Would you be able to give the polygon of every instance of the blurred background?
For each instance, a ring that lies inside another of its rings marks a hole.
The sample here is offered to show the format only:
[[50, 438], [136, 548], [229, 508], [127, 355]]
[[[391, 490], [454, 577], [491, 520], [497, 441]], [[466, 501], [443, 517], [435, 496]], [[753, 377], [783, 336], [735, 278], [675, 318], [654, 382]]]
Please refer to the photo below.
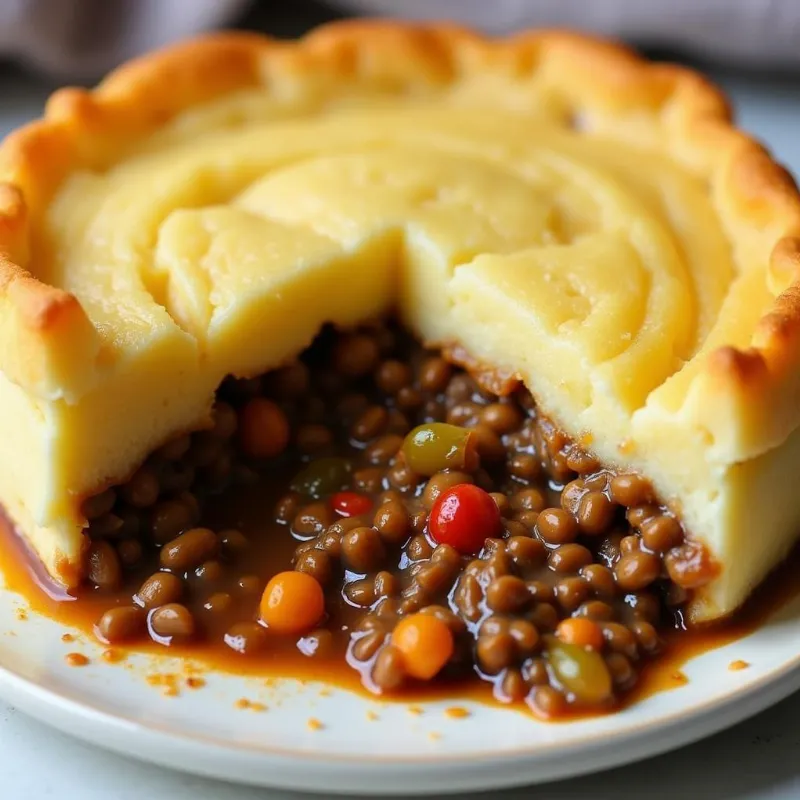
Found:
[[91, 85], [120, 62], [156, 47], [209, 30], [224, 28], [259, 30], [279, 37], [294, 37], [323, 22], [361, 14], [416, 19], [449, 19], [497, 34], [534, 26], [576, 27], [624, 39], [653, 57], [681, 61], [705, 70], [732, 95], [741, 124], [762, 139], [795, 174], [800, 173], [800, 0], [325, 0], [67, 0], [0, 0], [0, 135], [41, 113], [44, 100], [53, 89], [66, 83]]

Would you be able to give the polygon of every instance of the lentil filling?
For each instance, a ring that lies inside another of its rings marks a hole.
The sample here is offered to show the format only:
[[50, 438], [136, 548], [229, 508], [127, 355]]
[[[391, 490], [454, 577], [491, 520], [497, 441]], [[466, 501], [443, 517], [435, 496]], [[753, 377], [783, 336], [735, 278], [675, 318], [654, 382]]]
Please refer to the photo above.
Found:
[[[557, 718], [573, 711], [612, 709], [636, 683], [644, 665], [659, 654], [664, 633], [678, 625], [688, 593], [714, 576], [714, 566], [703, 549], [686, 537], [678, 520], [656, 499], [648, 482], [635, 474], [613, 474], [538, 412], [529, 393], [508, 383], [506, 396], [496, 395], [440, 355], [423, 349], [392, 323], [374, 323], [346, 333], [325, 329], [299, 360], [257, 379], [227, 380], [219, 389], [213, 428], [167, 442], [128, 482], [85, 500], [83, 509], [89, 521], [85, 596], [108, 607], [94, 625], [97, 637], [112, 644], [152, 641], [165, 645], [199, 642], [233, 650], [246, 659], [287, 641], [321, 664], [346, 659], [370, 691], [391, 694], [424, 682], [479, 680], [490, 682], [498, 701], [525, 703], [540, 717]], [[259, 520], [222, 518], [219, 498], [256, 497]]]

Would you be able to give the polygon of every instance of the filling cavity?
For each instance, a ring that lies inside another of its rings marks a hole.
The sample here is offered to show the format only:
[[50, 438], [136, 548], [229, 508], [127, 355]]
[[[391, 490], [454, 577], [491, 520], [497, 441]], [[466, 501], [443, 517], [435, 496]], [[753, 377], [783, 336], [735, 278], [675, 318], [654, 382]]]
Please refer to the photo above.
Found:
[[648, 481], [634, 474], [613, 474], [542, 415], [524, 388], [499, 397], [437, 353], [426, 351], [395, 326], [380, 323], [345, 332], [324, 331], [299, 360], [257, 379], [227, 380], [219, 389], [213, 428], [167, 442], [128, 482], [86, 500], [83, 510], [88, 519], [87, 590], [104, 609], [94, 628], [99, 638], [112, 644], [154, 641], [164, 645], [226, 648], [246, 659], [267, 659], [277, 649], [324, 665], [346, 660], [372, 692], [392, 693], [424, 682], [489, 681], [500, 702], [525, 702], [541, 717], [558, 717], [576, 709], [610, 709], [633, 687], [644, 665], [660, 653], [663, 631], [682, 624], [681, 607], [691, 591], [714, 577], [714, 566], [703, 549], [686, 537], [678, 519], [656, 500]]

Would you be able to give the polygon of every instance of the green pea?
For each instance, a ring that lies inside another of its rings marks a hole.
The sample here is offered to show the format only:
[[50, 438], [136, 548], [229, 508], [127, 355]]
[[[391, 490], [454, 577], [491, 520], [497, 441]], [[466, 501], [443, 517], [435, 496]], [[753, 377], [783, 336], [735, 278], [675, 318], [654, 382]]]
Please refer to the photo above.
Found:
[[349, 481], [351, 469], [350, 462], [343, 458], [330, 457], [313, 460], [297, 474], [290, 485], [292, 490], [314, 499], [319, 499], [338, 491], [345, 487]]
[[547, 646], [549, 663], [555, 676], [564, 689], [573, 694], [579, 702], [589, 705], [599, 705], [611, 697], [612, 683], [610, 674], [603, 658], [598, 652], [584, 648], [578, 645], [564, 643], [557, 640], [551, 640]]
[[465, 428], [445, 423], [434, 422], [421, 425], [413, 429], [405, 438], [402, 449], [408, 466], [419, 475], [430, 476], [446, 468], [463, 469], [470, 457], [470, 446], [471, 432]]

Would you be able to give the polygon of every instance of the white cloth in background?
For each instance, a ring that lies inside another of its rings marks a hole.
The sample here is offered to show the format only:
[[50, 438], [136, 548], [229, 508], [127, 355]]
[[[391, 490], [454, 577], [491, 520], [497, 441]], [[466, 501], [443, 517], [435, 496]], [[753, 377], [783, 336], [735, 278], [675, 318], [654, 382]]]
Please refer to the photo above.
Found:
[[[800, 69], [800, 0], [328, 0], [328, 5], [340, 11], [430, 20], [450, 19], [497, 34], [532, 26], [576, 27], [625, 38], [637, 43], [666, 46], [697, 57], [752, 66]], [[245, 9], [253, 7], [253, 0], [0, 0], [0, 55], [18, 59], [61, 80], [94, 79], [122, 61], [146, 51], [236, 21]], [[268, 28], [270, 19], [279, 20], [282, 15], [301, 25], [315, 23], [314, 6], [295, 0], [260, 0], [259, 22]]]
[[52, 75], [61, 81], [69, 79], [95, 79], [123, 61], [157, 47], [227, 24], [250, 5], [250, 0], [0, 0], [0, 54], [20, 61]]
[[421, 20], [451, 19], [494, 33], [504, 33], [526, 27], [545, 26], [581, 28], [647, 45], [668, 47], [698, 58], [750, 66], [800, 69], [800, 0], [340, 0], [339, 5], [353, 12], [403, 17]]

